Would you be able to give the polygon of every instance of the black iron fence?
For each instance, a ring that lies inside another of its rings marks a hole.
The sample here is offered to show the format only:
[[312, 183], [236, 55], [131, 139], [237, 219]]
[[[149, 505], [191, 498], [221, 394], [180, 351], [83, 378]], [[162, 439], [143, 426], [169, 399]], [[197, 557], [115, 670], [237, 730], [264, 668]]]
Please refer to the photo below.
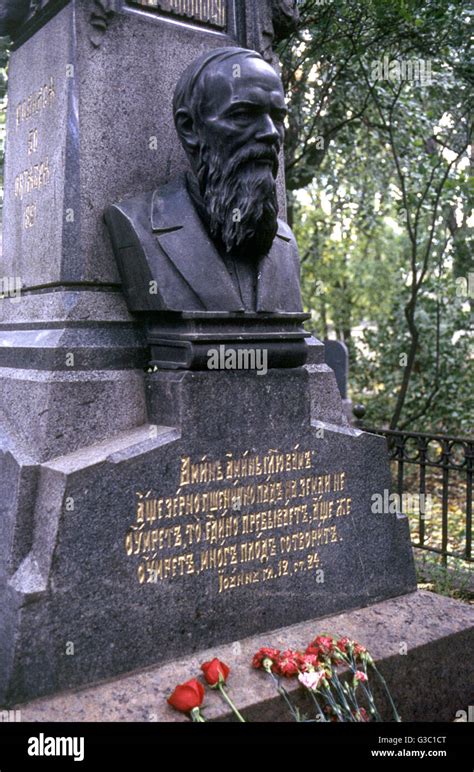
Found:
[[413, 546], [441, 555], [442, 561], [447, 566], [448, 557], [457, 558], [472, 564], [472, 491], [474, 448], [474, 439], [424, 433], [375, 429], [363, 427], [367, 431], [386, 436], [391, 461], [394, 487], [402, 501], [416, 499], [421, 503], [417, 512], [404, 510], [409, 515]]

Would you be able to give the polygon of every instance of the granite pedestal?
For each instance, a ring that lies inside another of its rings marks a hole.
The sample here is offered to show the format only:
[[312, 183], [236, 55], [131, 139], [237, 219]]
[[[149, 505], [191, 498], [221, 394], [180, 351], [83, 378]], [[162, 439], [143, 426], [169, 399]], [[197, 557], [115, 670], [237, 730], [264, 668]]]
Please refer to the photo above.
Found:
[[[472, 650], [474, 635], [474, 609], [466, 604], [425, 591], [418, 591], [364, 608], [301, 623], [191, 654], [158, 667], [151, 668], [89, 688], [67, 693], [17, 706], [15, 712], [5, 713], [6, 719], [29, 722], [82, 721], [153, 722], [187, 722], [189, 718], [171, 709], [165, 700], [176, 685], [200, 674], [200, 664], [217, 656], [232, 667], [228, 683], [231, 695], [247, 721], [291, 721], [291, 716], [269, 677], [251, 668], [251, 660], [255, 652], [264, 644], [283, 649], [304, 647], [316, 634], [327, 633], [345, 635], [366, 644], [388, 684], [403, 722], [451, 722], [469, 714], [468, 708], [474, 704], [474, 672], [472, 659], [467, 653]], [[207, 689], [202, 713], [211, 721], [231, 721], [236, 720], [217, 692]], [[314, 707], [309, 704], [295, 679], [285, 679], [285, 688], [289, 691], [292, 702], [309, 716], [314, 715]], [[390, 707], [373, 679], [377, 704], [385, 720], [392, 720]]]
[[323, 346], [313, 341], [310, 366], [270, 371], [264, 377], [254, 372], [157, 372], [146, 375], [147, 423], [104, 441], [42, 462], [36, 470], [36, 501], [19, 525], [6, 532], [15, 559], [2, 568], [8, 576], [0, 635], [2, 643], [1, 701], [12, 702], [80, 685], [239, 638], [351, 608], [361, 607], [416, 589], [407, 518], [400, 514], [372, 514], [371, 496], [391, 487], [385, 439], [348, 427], [333, 372], [323, 362]]

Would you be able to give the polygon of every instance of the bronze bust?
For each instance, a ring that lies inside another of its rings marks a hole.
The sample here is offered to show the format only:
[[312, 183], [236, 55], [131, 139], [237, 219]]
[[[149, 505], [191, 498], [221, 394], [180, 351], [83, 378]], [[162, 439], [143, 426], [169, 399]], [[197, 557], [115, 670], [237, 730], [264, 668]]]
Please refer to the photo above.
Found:
[[[186, 361], [172, 357], [167, 366], [200, 366], [196, 335], [200, 335], [204, 344], [218, 334], [228, 341], [240, 330], [248, 343], [268, 341], [273, 366], [290, 366], [304, 362], [303, 318], [299, 279], [299, 255], [292, 232], [278, 216], [277, 189], [278, 158], [284, 137], [285, 101], [281, 79], [256, 51], [229, 47], [210, 51], [196, 60], [182, 75], [174, 93], [173, 108], [176, 129], [193, 170], [162, 187], [108, 207], [105, 214], [130, 311], [147, 316], [150, 344], [176, 340], [180, 343], [192, 341], [195, 349]], [[283, 356], [282, 342], [285, 338], [294, 356]], [[166, 365], [163, 346], [153, 361]]]

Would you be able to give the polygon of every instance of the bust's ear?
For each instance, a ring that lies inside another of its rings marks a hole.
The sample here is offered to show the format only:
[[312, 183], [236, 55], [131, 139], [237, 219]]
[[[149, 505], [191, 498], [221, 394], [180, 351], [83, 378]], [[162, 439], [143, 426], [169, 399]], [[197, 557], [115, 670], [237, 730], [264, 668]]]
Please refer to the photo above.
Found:
[[176, 129], [179, 137], [187, 152], [193, 155], [199, 146], [199, 138], [195, 129], [194, 121], [189, 110], [183, 107], [178, 110], [175, 116]]

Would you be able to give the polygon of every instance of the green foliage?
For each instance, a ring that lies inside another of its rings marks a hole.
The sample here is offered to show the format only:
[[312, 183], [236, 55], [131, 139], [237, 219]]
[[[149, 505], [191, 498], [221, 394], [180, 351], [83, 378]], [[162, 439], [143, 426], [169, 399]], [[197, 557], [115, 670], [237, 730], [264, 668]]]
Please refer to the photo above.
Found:
[[350, 350], [353, 398], [367, 406], [367, 422], [428, 431], [472, 432], [472, 338], [469, 334], [472, 301], [454, 281], [474, 270], [472, 259], [472, 186], [468, 184], [470, 167], [472, 71], [469, 62], [469, 25], [472, 14], [469, 2], [401, 0], [347, 0], [325, 3], [306, 0], [301, 9], [302, 22], [297, 36], [281, 45], [280, 53], [289, 106], [286, 161], [290, 216], [302, 250], [302, 282], [305, 305], [312, 313], [314, 330], [319, 337], [335, 336], [345, 341]]
[[[469, 325], [470, 312], [461, 298], [456, 296], [457, 288], [447, 272], [440, 277], [433, 277], [417, 310], [417, 320], [421, 335], [411, 386], [406, 400], [402, 427], [409, 426], [412, 430], [447, 432], [459, 434], [472, 434], [472, 418], [474, 414], [474, 393], [469, 370], [472, 342], [466, 331]], [[406, 287], [400, 298], [394, 298], [389, 316], [379, 320], [377, 326], [364, 329], [360, 341], [361, 354], [353, 360], [352, 375], [354, 401], [363, 403], [367, 406], [366, 425], [379, 426], [387, 421], [402, 379], [404, 358], [409, 346], [409, 337], [404, 318], [404, 308], [408, 293]]]
[[417, 562], [417, 582], [419, 588], [469, 603], [474, 606], [474, 592], [472, 578], [472, 571], [466, 571], [466, 567], [462, 560], [449, 558], [449, 568], [440, 564], [438, 556], [425, 552]]

